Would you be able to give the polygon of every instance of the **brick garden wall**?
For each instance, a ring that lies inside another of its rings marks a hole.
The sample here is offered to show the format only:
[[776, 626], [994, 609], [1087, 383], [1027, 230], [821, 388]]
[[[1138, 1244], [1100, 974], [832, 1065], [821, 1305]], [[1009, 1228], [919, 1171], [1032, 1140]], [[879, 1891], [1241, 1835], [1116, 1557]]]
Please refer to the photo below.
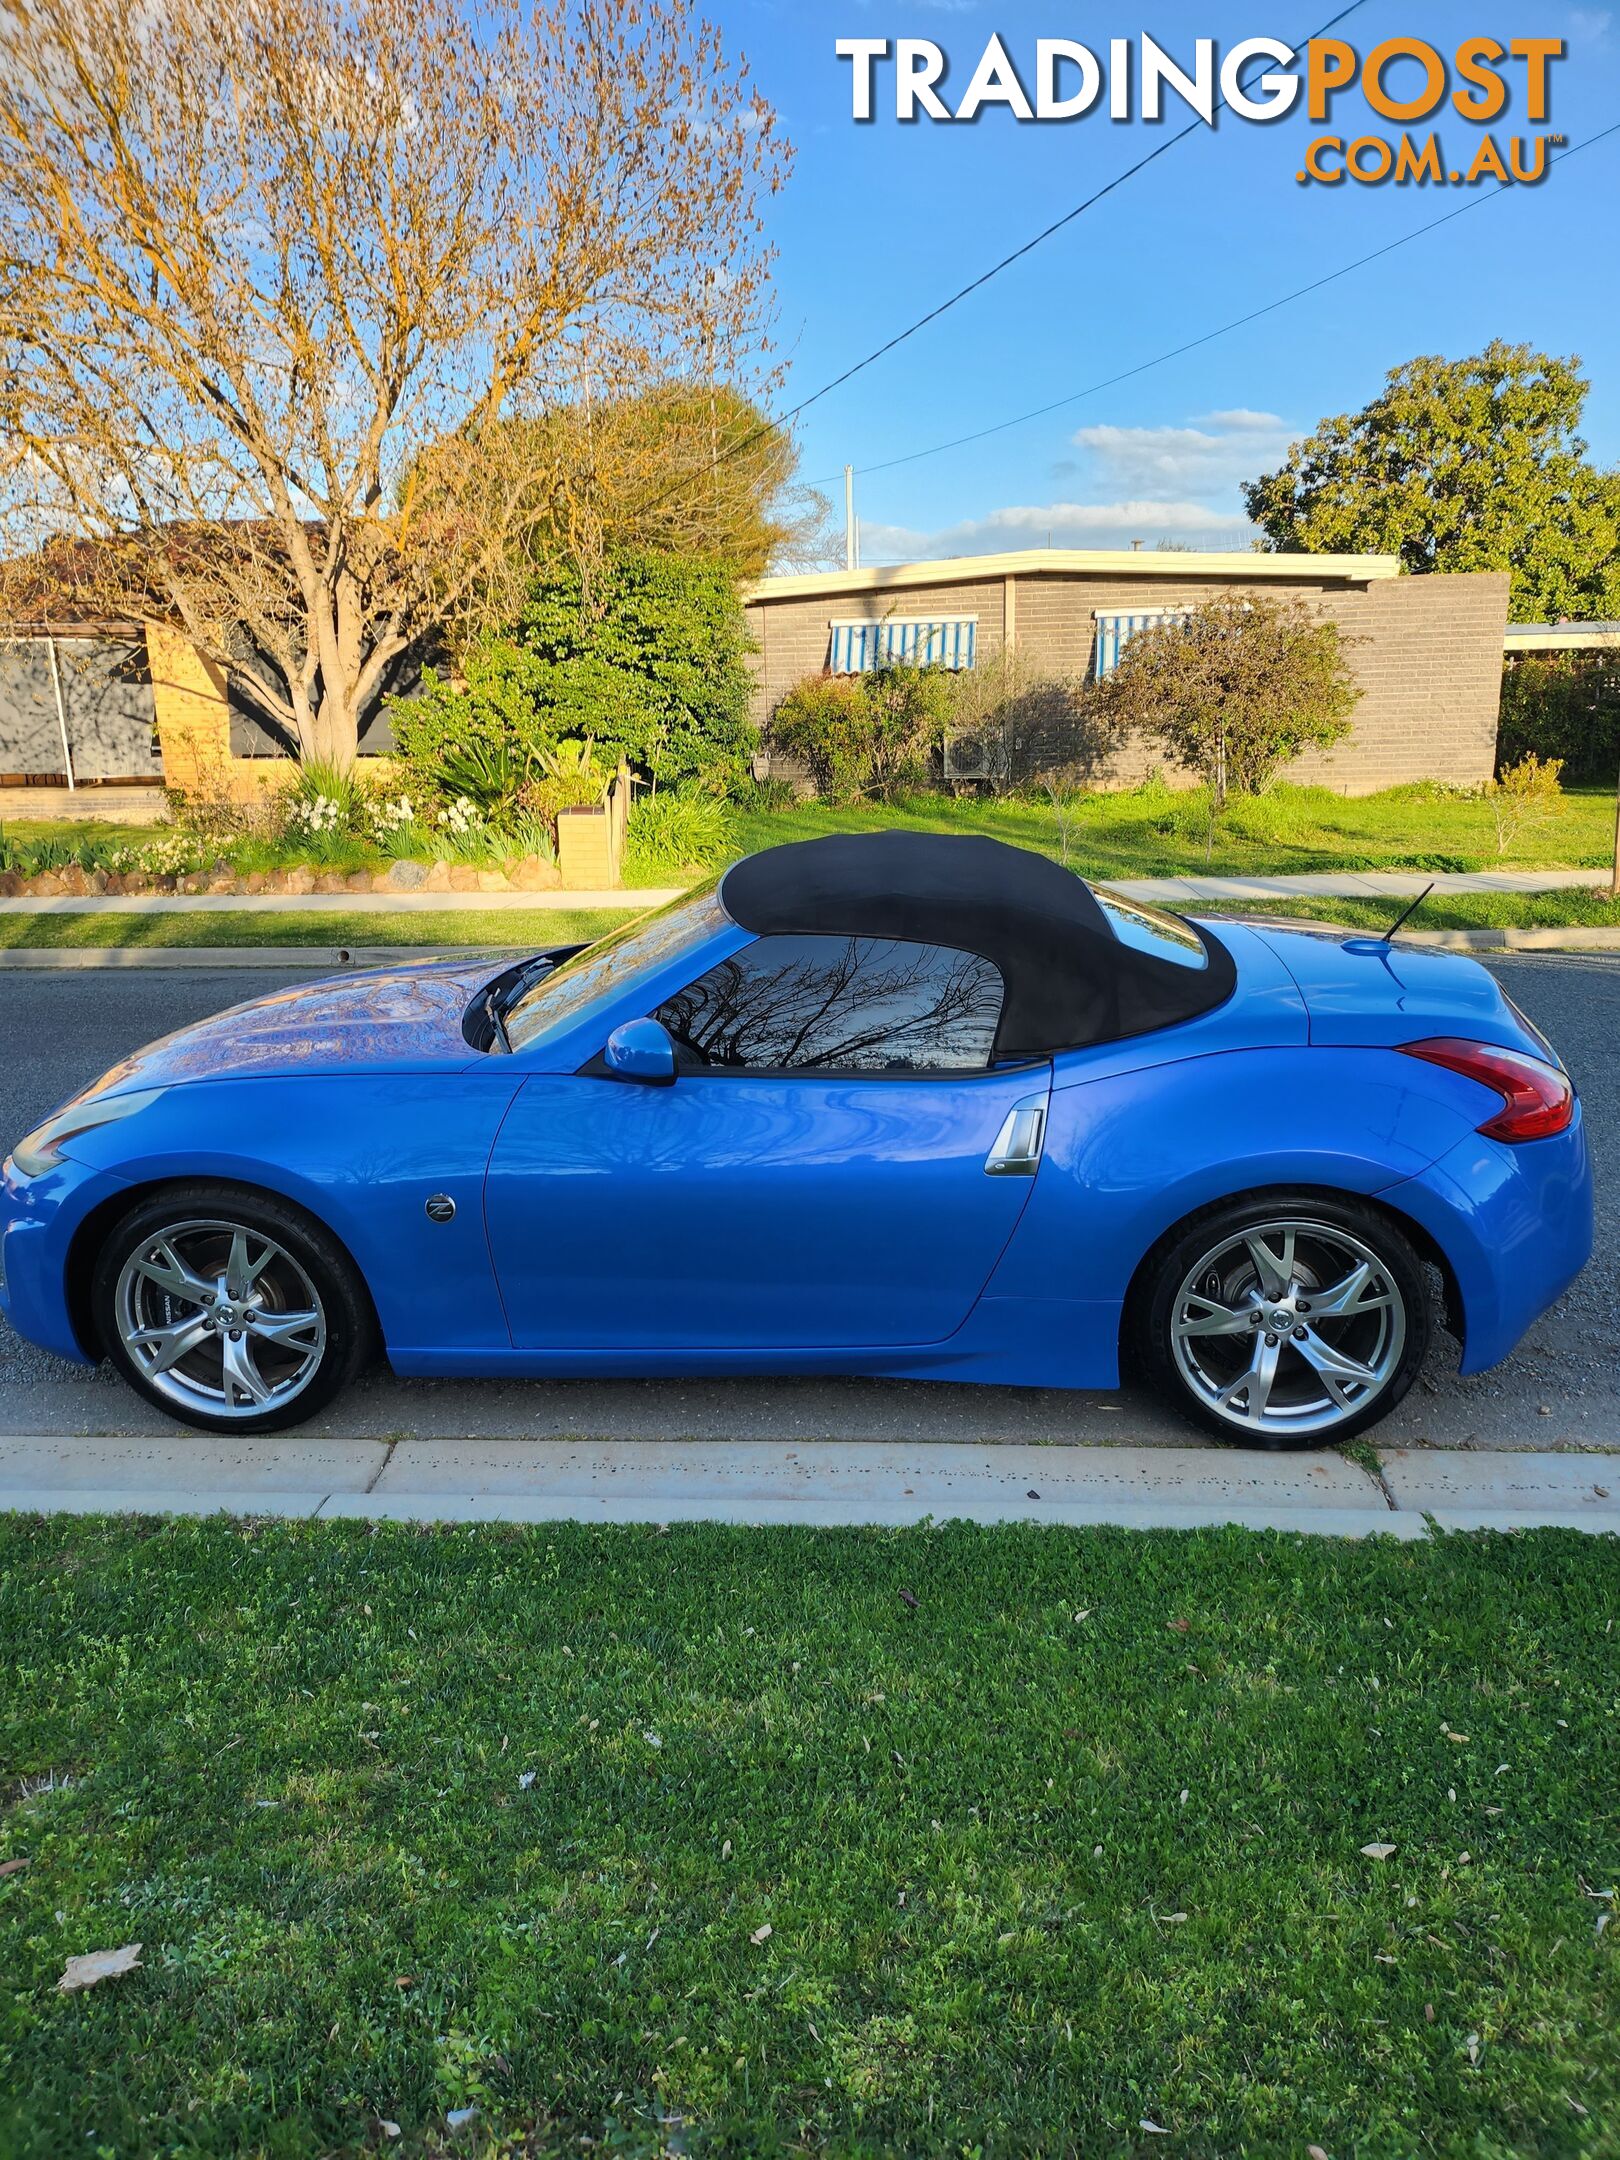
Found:
[[[1308, 753], [1292, 766], [1288, 777], [1358, 794], [1421, 778], [1477, 786], [1494, 768], [1508, 590], [1507, 574], [1381, 579], [1353, 586], [1305, 577], [1256, 583], [1250, 590], [1299, 598], [1339, 626], [1346, 639], [1348, 663], [1362, 690], [1349, 737], [1331, 753]], [[827, 666], [830, 620], [974, 615], [979, 664], [994, 660], [1010, 634], [1025, 678], [1084, 682], [1094, 666], [1095, 614], [1182, 607], [1244, 588], [1241, 579], [1104, 575], [1065, 572], [907, 589], [752, 601], [745, 612], [756, 648], [753, 717], [762, 728], [787, 688]], [[1091, 759], [1079, 727], [1043, 718], [1023, 754], [1053, 766], [1079, 765], [1097, 785], [1132, 786], [1164, 759], [1157, 746], [1135, 739]]]

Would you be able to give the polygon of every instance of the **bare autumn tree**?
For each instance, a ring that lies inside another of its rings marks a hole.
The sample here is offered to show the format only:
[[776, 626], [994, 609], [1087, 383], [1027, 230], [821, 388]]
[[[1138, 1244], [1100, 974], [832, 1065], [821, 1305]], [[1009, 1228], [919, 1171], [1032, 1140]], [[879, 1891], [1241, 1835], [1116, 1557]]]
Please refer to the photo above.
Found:
[[543, 513], [573, 539], [578, 459], [558, 460], [559, 430], [503, 427], [502, 418], [608, 406], [655, 383], [746, 375], [762, 349], [769, 260], [760, 214], [786, 163], [772, 115], [686, 0], [162, 0], [4, 0], [0, 44], [0, 548], [38, 584], [40, 551], [98, 612], [166, 618], [222, 663], [308, 756], [347, 762], [394, 666], [429, 625], [508, 603], [513, 533]]

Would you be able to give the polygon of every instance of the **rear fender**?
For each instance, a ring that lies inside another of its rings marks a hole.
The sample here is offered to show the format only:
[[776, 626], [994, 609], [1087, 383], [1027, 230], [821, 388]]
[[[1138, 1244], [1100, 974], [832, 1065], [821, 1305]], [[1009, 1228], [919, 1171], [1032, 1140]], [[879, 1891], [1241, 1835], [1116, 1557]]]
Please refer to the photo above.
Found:
[[987, 1290], [986, 1297], [1054, 1297], [1121, 1306], [1142, 1259], [1171, 1227], [1199, 1208], [1257, 1189], [1304, 1185], [1368, 1198], [1415, 1178], [1472, 1134], [1478, 1113], [1478, 1088], [1438, 1068], [1382, 1050], [1267, 1049], [1183, 1060], [1089, 1079], [1071, 1060], [1054, 1085], [1045, 1155], [1029, 1205]]

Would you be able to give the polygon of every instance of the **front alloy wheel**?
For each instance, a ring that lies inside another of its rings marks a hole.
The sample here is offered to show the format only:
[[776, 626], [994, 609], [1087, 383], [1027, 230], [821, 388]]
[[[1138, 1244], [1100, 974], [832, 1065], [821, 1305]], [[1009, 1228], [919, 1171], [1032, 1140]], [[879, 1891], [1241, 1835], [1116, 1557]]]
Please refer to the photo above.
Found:
[[220, 1220], [180, 1221], [136, 1245], [119, 1274], [115, 1296], [119, 1340], [150, 1387], [181, 1409], [235, 1419], [289, 1406], [317, 1374], [328, 1337], [323, 1303], [307, 1272], [277, 1241], [245, 1224]]
[[1421, 1366], [1428, 1344], [1428, 1309], [1419, 1262], [1401, 1233], [1369, 1209], [1347, 1204], [1308, 1213], [1280, 1207], [1226, 1208], [1188, 1231], [1165, 1258], [1149, 1324], [1148, 1360], [1161, 1387], [1187, 1416], [1225, 1437], [1271, 1447], [1349, 1439], [1393, 1408]]
[[370, 1309], [347, 1258], [317, 1223], [279, 1202], [220, 1189], [195, 1188], [138, 1208], [115, 1229], [98, 1259], [92, 1294], [100, 1340], [126, 1377], [147, 1400], [195, 1425], [222, 1431], [273, 1429], [300, 1422], [328, 1401], [356, 1367], [370, 1335]]

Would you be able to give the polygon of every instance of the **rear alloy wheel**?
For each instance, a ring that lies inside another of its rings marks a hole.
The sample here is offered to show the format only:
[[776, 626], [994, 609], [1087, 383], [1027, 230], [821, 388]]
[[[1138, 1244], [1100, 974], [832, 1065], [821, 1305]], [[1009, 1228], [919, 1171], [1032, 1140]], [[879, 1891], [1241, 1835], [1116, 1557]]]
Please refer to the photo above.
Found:
[[1354, 1204], [1301, 1201], [1298, 1207], [1260, 1202], [1225, 1207], [1191, 1225], [1163, 1257], [1152, 1291], [1145, 1350], [1156, 1385], [1183, 1414], [1225, 1438], [1269, 1448], [1332, 1443], [1362, 1432], [1396, 1405], [1422, 1365], [1429, 1343], [1429, 1311], [1420, 1262], [1405, 1237], [1375, 1211]]
[[97, 1261], [92, 1294], [101, 1341], [132, 1386], [156, 1406], [206, 1429], [235, 1432], [276, 1429], [303, 1421], [330, 1400], [356, 1369], [369, 1337], [369, 1309], [346, 1257], [317, 1225], [289, 1207], [253, 1196], [191, 1188], [140, 1206], [115, 1228]]

